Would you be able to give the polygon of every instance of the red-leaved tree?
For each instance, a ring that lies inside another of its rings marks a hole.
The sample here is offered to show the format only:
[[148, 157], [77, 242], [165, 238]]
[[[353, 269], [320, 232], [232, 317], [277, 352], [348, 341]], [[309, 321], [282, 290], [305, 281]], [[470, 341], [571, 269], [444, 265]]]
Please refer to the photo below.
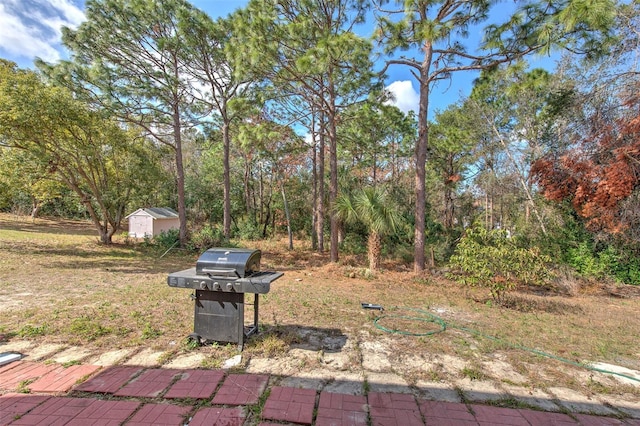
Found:
[[591, 114], [587, 132], [566, 151], [547, 155], [533, 164], [532, 171], [546, 198], [550, 200], [559, 201], [569, 200], [578, 214], [586, 220], [587, 227], [593, 231], [602, 231], [612, 234], [619, 234], [637, 225], [637, 194], [640, 187], [640, 97], [636, 86], [635, 90], [629, 90], [620, 105], [616, 117], [612, 118], [610, 113], [601, 110]]

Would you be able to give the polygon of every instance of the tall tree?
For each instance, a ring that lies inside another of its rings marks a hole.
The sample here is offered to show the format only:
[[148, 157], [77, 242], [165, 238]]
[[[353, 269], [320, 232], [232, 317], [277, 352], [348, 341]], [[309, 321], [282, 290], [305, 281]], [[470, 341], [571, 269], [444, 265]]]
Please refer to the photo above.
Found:
[[122, 120], [140, 126], [158, 142], [171, 148], [175, 155], [175, 163], [178, 211], [180, 222], [180, 240], [183, 245], [187, 237], [187, 224], [184, 185], [184, 172], [182, 146], [182, 132], [193, 124], [194, 99], [183, 55], [186, 46], [184, 34], [180, 30], [180, 21], [188, 16], [192, 9], [189, 3], [183, 0], [87, 0], [86, 5], [86, 19], [76, 31], [63, 27], [63, 43], [71, 52], [72, 62], [63, 62], [55, 67], [48, 67], [40, 62], [41, 68], [54, 78], [71, 83], [74, 90], [88, 97]]
[[532, 171], [546, 198], [555, 201], [569, 201], [578, 215], [584, 219], [588, 228], [596, 234], [613, 236], [636, 245], [640, 242], [640, 142], [640, 70], [637, 58], [640, 51], [640, 36], [637, 29], [640, 24], [640, 5], [634, 2], [620, 7], [615, 28], [618, 42], [610, 50], [610, 55], [590, 61], [574, 61], [561, 67], [561, 73], [575, 89], [563, 108], [564, 120], [556, 129], [555, 138], [557, 142], [549, 152], [534, 164]]
[[[419, 85], [418, 138], [415, 149], [415, 199], [414, 271], [419, 272], [425, 269], [425, 237], [426, 191], [425, 180], [428, 149], [428, 116], [430, 95], [434, 84], [441, 80], [448, 79], [456, 72], [487, 69], [502, 63], [507, 63], [537, 51], [548, 50], [557, 45], [567, 46], [576, 51], [584, 51], [592, 47], [595, 39], [591, 36], [607, 30], [613, 17], [614, 6], [611, 0], [565, 0], [552, 3], [543, 1], [529, 0], [518, 3], [519, 7], [504, 22], [496, 22], [496, 15], [491, 13], [498, 8], [505, 8], [506, 2], [463, 2], [448, 0], [425, 0], [395, 1], [397, 9], [386, 9], [387, 0], [377, 0], [376, 4], [379, 26], [378, 37], [384, 41], [385, 51], [390, 54], [397, 51], [410, 52], [388, 60], [387, 65], [400, 65], [410, 67]], [[478, 30], [486, 35], [477, 46], [470, 46], [469, 34]]]
[[238, 17], [234, 37], [238, 38], [236, 56], [248, 71], [267, 79], [282, 97], [299, 96], [309, 103], [309, 110], [317, 112], [321, 129], [320, 138], [326, 137], [329, 147], [329, 159], [330, 177], [329, 186], [331, 261], [338, 262], [338, 241], [339, 223], [333, 206], [338, 195], [338, 143], [337, 128], [338, 116], [343, 108], [360, 100], [372, 91], [372, 65], [370, 57], [371, 46], [369, 42], [353, 33], [354, 26], [362, 22], [365, 16], [366, 3], [360, 0], [304, 0], [296, 2], [282, 0], [254, 1]]
[[50, 176], [65, 185], [74, 192], [85, 207], [99, 234], [101, 243], [110, 244], [113, 236], [120, 228], [128, 204], [136, 192], [148, 186], [154, 181], [152, 172], [155, 163], [142, 143], [135, 140], [136, 134], [127, 132], [115, 123], [76, 99], [67, 89], [45, 85], [33, 71], [18, 70], [12, 62], [0, 61], [0, 103], [3, 107], [0, 111], [0, 145], [24, 151], [32, 162], [39, 164], [39, 168], [46, 169]]
[[460, 105], [453, 105], [444, 111], [436, 114], [435, 121], [430, 127], [430, 142], [431, 166], [439, 177], [442, 185], [442, 223], [447, 230], [453, 228], [456, 210], [456, 192], [473, 160], [474, 149], [477, 142], [474, 124], [470, 117], [468, 108]]
[[220, 127], [223, 145], [223, 231], [226, 238], [231, 238], [231, 180], [230, 171], [231, 125], [240, 115], [243, 96], [251, 87], [249, 83], [238, 78], [239, 73], [234, 72], [232, 63], [229, 59], [230, 54], [235, 48], [231, 42], [231, 24], [229, 20], [220, 19], [215, 22], [207, 15], [200, 11], [193, 11], [182, 20], [181, 27], [186, 37], [186, 43], [184, 55], [189, 58], [189, 65], [187, 71], [195, 81], [199, 81], [207, 89], [197, 96], [213, 111], [212, 124]]

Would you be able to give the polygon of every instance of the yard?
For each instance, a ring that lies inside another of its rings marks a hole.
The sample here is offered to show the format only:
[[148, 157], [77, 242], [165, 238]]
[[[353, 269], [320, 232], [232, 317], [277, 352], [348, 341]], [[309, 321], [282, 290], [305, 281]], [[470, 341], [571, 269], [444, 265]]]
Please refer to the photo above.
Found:
[[[574, 294], [550, 294], [521, 290], [510, 296], [508, 308], [495, 306], [485, 290], [464, 288], [434, 275], [415, 276], [408, 265], [384, 263], [384, 271], [372, 276], [364, 271], [365, 259], [344, 257], [339, 264], [329, 264], [326, 256], [313, 253], [299, 241], [294, 251], [287, 251], [284, 241], [267, 241], [242, 245], [263, 250], [262, 269], [284, 271], [286, 275], [271, 285], [271, 291], [260, 299], [260, 333], [247, 340], [240, 369], [255, 360], [269, 359], [273, 366], [280, 365], [283, 373], [329, 369], [340, 371], [366, 370], [399, 374], [410, 386], [422, 382], [455, 382], [459, 380], [486, 380], [506, 386], [520, 386], [533, 390], [562, 386], [587, 394], [639, 400], [640, 387], [571, 363], [603, 363], [640, 371], [640, 298], [636, 287], [616, 287], [597, 284], [571, 286]], [[168, 287], [166, 274], [193, 266], [199, 254], [171, 251], [166, 255], [143, 244], [127, 244], [123, 235], [111, 246], [98, 245], [94, 231], [87, 223], [39, 219], [35, 222], [0, 213], [0, 342], [22, 340], [80, 346], [96, 352], [124, 348], [152, 348], [163, 352], [166, 361], [186, 353], [201, 353], [203, 367], [218, 367], [237, 352], [234, 345], [217, 344], [195, 347], [184, 338], [193, 330], [193, 305], [187, 290]], [[362, 302], [383, 305], [387, 316], [373, 323], [380, 311], [362, 309]], [[300, 351], [316, 354], [300, 360]]]

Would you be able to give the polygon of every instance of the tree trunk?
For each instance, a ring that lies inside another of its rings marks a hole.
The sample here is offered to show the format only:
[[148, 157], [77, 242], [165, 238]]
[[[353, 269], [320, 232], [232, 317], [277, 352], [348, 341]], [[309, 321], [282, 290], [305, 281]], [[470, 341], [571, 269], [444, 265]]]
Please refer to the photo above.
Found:
[[368, 246], [369, 268], [371, 271], [375, 271], [379, 269], [381, 262], [381, 238], [380, 234], [372, 231], [368, 238]]
[[312, 225], [311, 235], [312, 245], [312, 250], [318, 250], [318, 231], [317, 226], [318, 204], [318, 189], [317, 166], [317, 151], [315, 127], [315, 114], [314, 117], [314, 123], [311, 127], [313, 141], [312, 148], [312, 219], [311, 217]]
[[294, 247], [293, 244], [293, 237], [291, 225], [291, 220], [290, 213], [287, 200], [284, 184], [281, 184], [281, 191], [283, 199], [283, 204], [285, 212], [289, 244], [288, 249], [292, 251]]
[[230, 162], [229, 158], [230, 154], [230, 141], [229, 124], [225, 121], [222, 127], [223, 139], [223, 218], [223, 234], [226, 239], [230, 239], [231, 235], [231, 217], [230, 168]]
[[416, 166], [415, 175], [415, 197], [416, 201], [415, 214], [414, 255], [414, 272], [420, 272], [425, 269], [425, 224], [426, 202], [426, 189], [425, 187], [427, 151], [428, 147], [428, 116], [429, 96], [430, 90], [429, 83], [429, 72], [433, 51], [432, 43], [427, 41], [424, 44], [423, 48], [425, 55], [420, 72], [420, 89], [418, 123], [418, 138], [415, 149], [415, 162]]
[[325, 132], [326, 128], [325, 123], [325, 118], [323, 113], [320, 114], [320, 131], [319, 136], [318, 159], [317, 186], [318, 184], [318, 205], [317, 220], [318, 250], [319, 254], [324, 252], [324, 227], [325, 205], [325, 188], [324, 184], [325, 164]]
[[333, 208], [335, 204], [338, 194], [338, 175], [337, 150], [336, 105], [335, 107], [336, 98], [335, 89], [330, 79], [328, 88], [329, 92], [328, 131], [329, 137], [330, 173], [329, 196], [330, 222], [330, 262], [338, 262], [339, 258], [338, 243], [339, 224], [337, 215]]

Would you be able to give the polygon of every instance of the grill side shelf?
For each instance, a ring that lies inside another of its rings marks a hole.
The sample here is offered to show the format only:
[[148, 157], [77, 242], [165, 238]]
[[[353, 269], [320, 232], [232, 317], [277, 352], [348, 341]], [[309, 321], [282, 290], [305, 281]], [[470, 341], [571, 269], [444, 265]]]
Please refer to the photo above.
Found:
[[279, 272], [272, 272], [266, 271], [256, 273], [248, 277], [232, 280], [221, 277], [212, 277], [196, 274], [196, 267], [185, 270], [169, 274], [167, 280], [168, 285], [172, 287], [216, 291], [264, 294], [269, 292], [271, 282], [281, 277], [285, 273]]

